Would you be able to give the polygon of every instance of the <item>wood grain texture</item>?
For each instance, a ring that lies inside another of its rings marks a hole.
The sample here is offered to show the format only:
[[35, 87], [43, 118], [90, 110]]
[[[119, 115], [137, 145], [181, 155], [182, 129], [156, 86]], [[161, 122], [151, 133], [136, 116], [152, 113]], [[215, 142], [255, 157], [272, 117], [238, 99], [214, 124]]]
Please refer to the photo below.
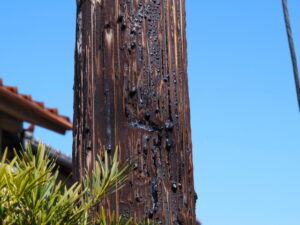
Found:
[[74, 140], [73, 151], [74, 175], [79, 181], [85, 168], [92, 169], [96, 155], [101, 153], [104, 149], [112, 153], [117, 145], [120, 150], [120, 160], [137, 159], [136, 168], [131, 175], [129, 184], [111, 198], [107, 204], [111, 210], [116, 210], [118, 214], [142, 218], [146, 216], [167, 225], [185, 224], [190, 225], [196, 224], [195, 215], [195, 205], [196, 195], [194, 191], [189, 100], [188, 94], [185, 16], [185, 0], [77, 0], [77, 23], [75, 79], [74, 95], [75, 99], [74, 108]]

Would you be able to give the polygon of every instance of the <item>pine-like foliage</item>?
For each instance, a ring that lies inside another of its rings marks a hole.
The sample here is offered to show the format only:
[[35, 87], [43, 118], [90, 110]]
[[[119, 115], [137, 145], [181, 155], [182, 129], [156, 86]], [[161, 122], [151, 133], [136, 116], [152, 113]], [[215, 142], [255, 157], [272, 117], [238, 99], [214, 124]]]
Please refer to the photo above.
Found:
[[[84, 180], [83, 185], [76, 183], [68, 189], [63, 182], [58, 179], [59, 172], [54, 160], [50, 159], [45, 149], [44, 145], [40, 144], [35, 155], [30, 146], [19, 155], [15, 152], [14, 158], [8, 162], [7, 157], [7, 148], [3, 154], [0, 166], [0, 224], [7, 225], [87, 225], [91, 224], [108, 225], [117, 225], [138, 224], [131, 219], [117, 218], [113, 215], [107, 216], [104, 208], [93, 222], [88, 215], [95, 206], [100, 204], [103, 199], [118, 189], [124, 186], [128, 172], [131, 170], [131, 164], [127, 163], [126, 165], [121, 167], [117, 159], [117, 150], [111, 161], [106, 153], [104, 155], [104, 160], [98, 159], [95, 165], [95, 169], [91, 175], [86, 174]], [[142, 224], [151, 224], [150, 220]], [[110, 220], [107, 218], [114, 218]]]

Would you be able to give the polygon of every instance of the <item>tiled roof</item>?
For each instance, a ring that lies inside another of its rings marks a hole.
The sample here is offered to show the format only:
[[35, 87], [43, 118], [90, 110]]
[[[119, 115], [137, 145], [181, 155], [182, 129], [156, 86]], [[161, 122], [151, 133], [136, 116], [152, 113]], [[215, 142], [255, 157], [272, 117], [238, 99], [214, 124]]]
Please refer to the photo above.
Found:
[[49, 108], [45, 107], [44, 102], [33, 101], [31, 95], [18, 93], [18, 88], [13, 86], [7, 86], [3, 84], [3, 80], [4, 79], [0, 78], [0, 112], [3, 112], [19, 120], [29, 122], [54, 131], [61, 133], [65, 133], [66, 130], [72, 130], [72, 124], [67, 116], [59, 115], [58, 109], [54, 108]]

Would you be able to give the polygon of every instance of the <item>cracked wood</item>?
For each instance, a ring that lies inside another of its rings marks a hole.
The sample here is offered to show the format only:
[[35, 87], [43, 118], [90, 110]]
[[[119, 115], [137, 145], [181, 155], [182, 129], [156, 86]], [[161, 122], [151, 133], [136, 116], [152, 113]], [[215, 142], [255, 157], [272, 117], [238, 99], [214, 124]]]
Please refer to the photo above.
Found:
[[124, 161], [129, 158], [137, 158], [136, 168], [130, 176], [128, 185], [113, 196], [107, 203], [107, 207], [111, 210], [115, 210], [119, 214], [137, 217], [141, 219], [146, 216], [167, 225], [182, 224], [192, 225], [196, 223], [195, 218], [195, 205], [196, 195], [194, 191], [189, 101], [188, 92], [185, 19], [185, 0], [77, 0], [76, 61], [75, 69], [74, 104], [74, 143], [73, 147], [74, 173], [76, 179], [80, 180], [85, 169], [92, 169], [97, 155], [104, 151], [112, 152], [117, 145], [120, 149], [120, 160]]

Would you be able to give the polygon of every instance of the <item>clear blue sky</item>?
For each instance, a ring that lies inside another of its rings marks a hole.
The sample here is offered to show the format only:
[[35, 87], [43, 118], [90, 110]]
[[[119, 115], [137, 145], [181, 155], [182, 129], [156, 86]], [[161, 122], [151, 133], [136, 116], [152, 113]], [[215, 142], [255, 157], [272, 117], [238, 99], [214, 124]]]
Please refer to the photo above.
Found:
[[[187, 11], [190, 95], [191, 103], [194, 160], [196, 191], [198, 192], [197, 213], [204, 225], [300, 225], [300, 115], [297, 108], [292, 71], [283, 20], [280, 0], [243, 0], [213, 1], [187, 0]], [[75, 32], [75, 0], [70, 1], [54, 0], [36, 1], [15, 0], [2, 2], [0, 9], [0, 75], [8, 85], [18, 85], [20, 92], [32, 94], [34, 99], [44, 101], [48, 107], [58, 107], [61, 113], [72, 117], [73, 97], [73, 56]], [[72, 133], [63, 136], [38, 128], [35, 135], [46, 142], [71, 154]], [[300, 1], [290, 0], [289, 5], [297, 52], [300, 58]]]

